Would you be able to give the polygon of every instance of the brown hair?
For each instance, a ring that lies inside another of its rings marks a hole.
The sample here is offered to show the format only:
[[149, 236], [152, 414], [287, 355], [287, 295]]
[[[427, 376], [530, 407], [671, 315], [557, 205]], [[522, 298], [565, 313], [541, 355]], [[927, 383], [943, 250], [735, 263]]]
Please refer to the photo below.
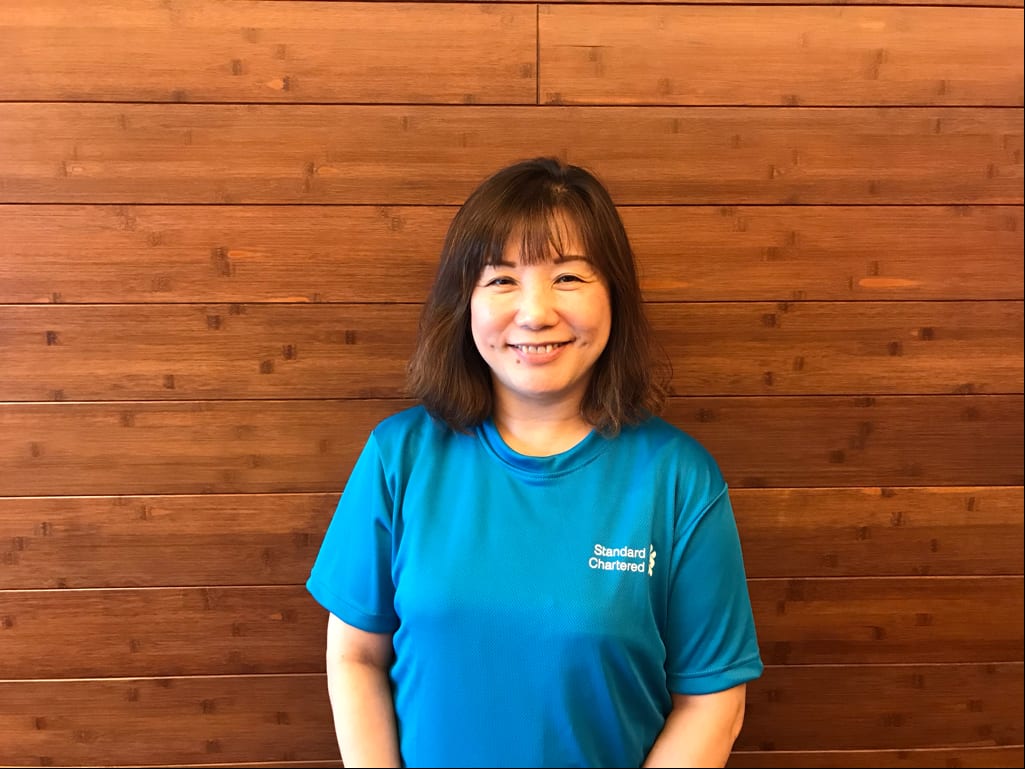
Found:
[[561, 236], [557, 213], [577, 226], [588, 259], [607, 284], [612, 310], [611, 332], [607, 345], [597, 361], [581, 407], [581, 415], [603, 433], [613, 436], [625, 424], [636, 424], [661, 411], [669, 390], [670, 365], [667, 356], [654, 340], [645, 312], [633, 255], [623, 224], [606, 189], [590, 171], [552, 158], [537, 158], [510, 165], [487, 178], [467, 199], [449, 225], [435, 280], [421, 313], [417, 344], [408, 369], [408, 390], [434, 416], [458, 431], [466, 431], [488, 418], [493, 411], [492, 374], [473, 342], [470, 326], [470, 299], [484, 266], [498, 264], [511, 236], [522, 238], [522, 262], [529, 264], [549, 261], [553, 250], [561, 256]]

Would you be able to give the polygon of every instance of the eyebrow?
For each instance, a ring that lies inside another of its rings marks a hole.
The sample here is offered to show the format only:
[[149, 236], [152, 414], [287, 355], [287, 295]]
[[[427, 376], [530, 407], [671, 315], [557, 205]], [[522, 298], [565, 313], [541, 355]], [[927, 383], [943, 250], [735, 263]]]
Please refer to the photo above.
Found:
[[[593, 265], [592, 260], [586, 256], [582, 255], [568, 254], [569, 255], [557, 256], [551, 260], [554, 264], [561, 264], [569, 262], [580, 261]], [[517, 267], [518, 265], [507, 260], [500, 260], [495, 262], [487, 263], [483, 266], [488, 267], [506, 267], [512, 269]]]

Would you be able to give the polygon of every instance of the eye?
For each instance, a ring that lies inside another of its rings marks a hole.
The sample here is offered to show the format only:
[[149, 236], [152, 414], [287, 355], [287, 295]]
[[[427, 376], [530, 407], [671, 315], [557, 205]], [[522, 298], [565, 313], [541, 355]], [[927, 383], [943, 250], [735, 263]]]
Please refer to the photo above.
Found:
[[505, 276], [497, 276], [488, 280], [483, 284], [487, 286], [505, 287], [514, 285], [514, 282], [512, 278]]
[[555, 282], [558, 284], [560, 283], [565, 284], [577, 282], [584, 282], [583, 278], [577, 275], [571, 274], [564, 274], [557, 277]]

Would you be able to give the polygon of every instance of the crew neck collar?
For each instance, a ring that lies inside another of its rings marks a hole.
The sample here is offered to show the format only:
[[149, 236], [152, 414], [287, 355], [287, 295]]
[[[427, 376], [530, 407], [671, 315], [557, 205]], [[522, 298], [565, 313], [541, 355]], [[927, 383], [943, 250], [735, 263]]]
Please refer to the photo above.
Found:
[[588, 464], [605, 451], [609, 441], [597, 431], [593, 429], [575, 445], [565, 451], [548, 456], [532, 456], [520, 453], [510, 448], [501, 435], [493, 419], [489, 416], [477, 429], [478, 436], [485, 449], [503, 464], [520, 473], [535, 476], [549, 477], [563, 475], [574, 471]]

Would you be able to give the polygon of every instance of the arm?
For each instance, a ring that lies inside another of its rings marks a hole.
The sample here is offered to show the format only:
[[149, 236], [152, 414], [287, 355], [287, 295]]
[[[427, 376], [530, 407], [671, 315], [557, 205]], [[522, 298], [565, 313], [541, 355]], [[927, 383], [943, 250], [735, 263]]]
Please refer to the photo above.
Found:
[[661, 732], [644, 762], [643, 767], [724, 767], [743, 723], [746, 691], [746, 683], [726, 690], [706, 695], [687, 695], [672, 693], [673, 707]]
[[393, 702], [388, 672], [393, 656], [391, 633], [370, 633], [347, 624], [331, 613], [328, 622], [326, 663], [328, 687], [336, 735], [345, 767], [401, 767]]

